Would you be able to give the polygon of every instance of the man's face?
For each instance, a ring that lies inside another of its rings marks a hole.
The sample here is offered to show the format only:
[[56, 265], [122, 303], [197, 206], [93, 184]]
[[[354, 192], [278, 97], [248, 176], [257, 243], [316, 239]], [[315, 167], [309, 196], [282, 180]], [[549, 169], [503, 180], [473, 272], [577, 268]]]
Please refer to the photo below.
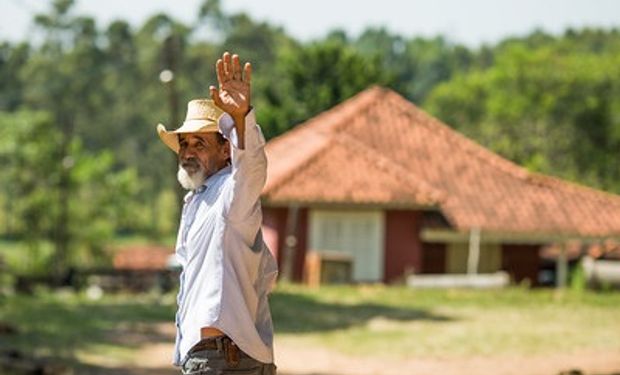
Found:
[[[179, 135], [179, 143], [180, 147], [178, 156], [179, 160], [179, 180], [185, 189], [195, 189], [201, 185], [207, 177], [211, 176], [225, 166], [230, 156], [230, 150], [228, 142], [218, 138], [218, 134], [214, 133], [191, 133]], [[182, 181], [182, 177], [185, 180], [190, 179], [190, 182]], [[187, 176], [180, 176], [183, 174]]]

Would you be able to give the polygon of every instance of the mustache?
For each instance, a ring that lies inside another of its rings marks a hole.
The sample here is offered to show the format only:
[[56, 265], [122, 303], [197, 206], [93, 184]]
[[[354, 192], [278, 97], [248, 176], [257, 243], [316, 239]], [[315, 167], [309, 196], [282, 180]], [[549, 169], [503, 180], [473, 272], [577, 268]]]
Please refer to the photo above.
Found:
[[190, 158], [181, 162], [180, 165], [183, 168], [198, 169], [200, 168], [200, 164], [196, 158]]

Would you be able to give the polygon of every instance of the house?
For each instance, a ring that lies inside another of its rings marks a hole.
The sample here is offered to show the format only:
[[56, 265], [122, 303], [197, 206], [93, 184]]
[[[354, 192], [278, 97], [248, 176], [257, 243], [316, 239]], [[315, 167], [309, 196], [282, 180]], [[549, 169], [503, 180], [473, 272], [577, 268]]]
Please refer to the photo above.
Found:
[[[593, 242], [620, 236], [620, 197], [548, 176], [530, 172], [488, 150], [445, 125], [389, 89], [373, 87], [267, 142], [266, 150], [269, 163], [267, 182], [263, 192], [264, 239], [277, 256], [283, 275], [301, 281], [307, 256], [311, 253], [348, 255], [353, 261], [352, 277], [355, 282], [394, 282], [409, 273], [433, 274], [507, 271], [515, 282], [526, 280], [537, 283], [540, 249], [546, 245], [575, 239]], [[560, 263], [559, 272], [567, 271]]]

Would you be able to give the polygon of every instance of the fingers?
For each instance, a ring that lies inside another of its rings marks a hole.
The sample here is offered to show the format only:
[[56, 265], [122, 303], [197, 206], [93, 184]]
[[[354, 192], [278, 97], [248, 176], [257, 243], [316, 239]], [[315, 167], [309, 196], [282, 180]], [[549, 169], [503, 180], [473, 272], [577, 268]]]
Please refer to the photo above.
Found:
[[226, 80], [228, 80], [232, 79], [233, 73], [232, 63], [231, 59], [231, 55], [229, 52], [225, 52], [222, 57], [224, 62], [224, 71]]
[[224, 67], [224, 63], [222, 59], [218, 59], [216, 63], [216, 71], [217, 79], [220, 85], [224, 82], [226, 81], [226, 77]]
[[247, 61], [244, 67], [244, 74], [243, 81], [249, 84], [251, 81], [252, 65], [248, 62]]
[[239, 57], [236, 53], [232, 57], [232, 62], [231, 66], [232, 74], [233, 79], [237, 80], [241, 80], [242, 79], [241, 74], [241, 66], [240, 62]]
[[231, 55], [226, 51], [222, 56], [222, 58], [218, 59], [216, 63], [216, 72], [218, 81], [220, 85], [232, 79], [233, 77], [233, 69], [231, 61]]
[[236, 54], [232, 55], [228, 52], [225, 52], [220, 59], [217, 60], [216, 65], [217, 80], [221, 83], [234, 79], [249, 82], [251, 77], [251, 66], [248, 62], [244, 65], [243, 72], [242, 70], [239, 56]]
[[219, 93], [216, 87], [211, 85], [209, 88], [211, 98], [218, 107], [221, 107], [223, 103], [219, 95]]

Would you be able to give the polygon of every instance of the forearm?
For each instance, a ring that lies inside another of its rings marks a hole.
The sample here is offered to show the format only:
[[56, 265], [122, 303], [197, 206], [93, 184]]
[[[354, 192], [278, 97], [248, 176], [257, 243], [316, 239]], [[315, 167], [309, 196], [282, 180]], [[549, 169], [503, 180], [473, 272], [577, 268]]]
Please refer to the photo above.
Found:
[[237, 141], [237, 145], [239, 149], [244, 150], [245, 148], [245, 135], [246, 123], [245, 119], [247, 114], [243, 114], [245, 115], [238, 115], [233, 117], [234, 124], [238, 137]]
[[260, 128], [256, 123], [254, 111], [251, 110], [242, 120], [235, 119], [228, 117], [220, 120], [220, 129], [223, 135], [231, 142], [232, 175], [231, 188], [228, 193], [232, 195], [228, 198], [229, 204], [226, 210], [232, 220], [240, 220], [247, 217], [255, 208], [266, 179], [267, 160], [264, 149], [265, 140]]

